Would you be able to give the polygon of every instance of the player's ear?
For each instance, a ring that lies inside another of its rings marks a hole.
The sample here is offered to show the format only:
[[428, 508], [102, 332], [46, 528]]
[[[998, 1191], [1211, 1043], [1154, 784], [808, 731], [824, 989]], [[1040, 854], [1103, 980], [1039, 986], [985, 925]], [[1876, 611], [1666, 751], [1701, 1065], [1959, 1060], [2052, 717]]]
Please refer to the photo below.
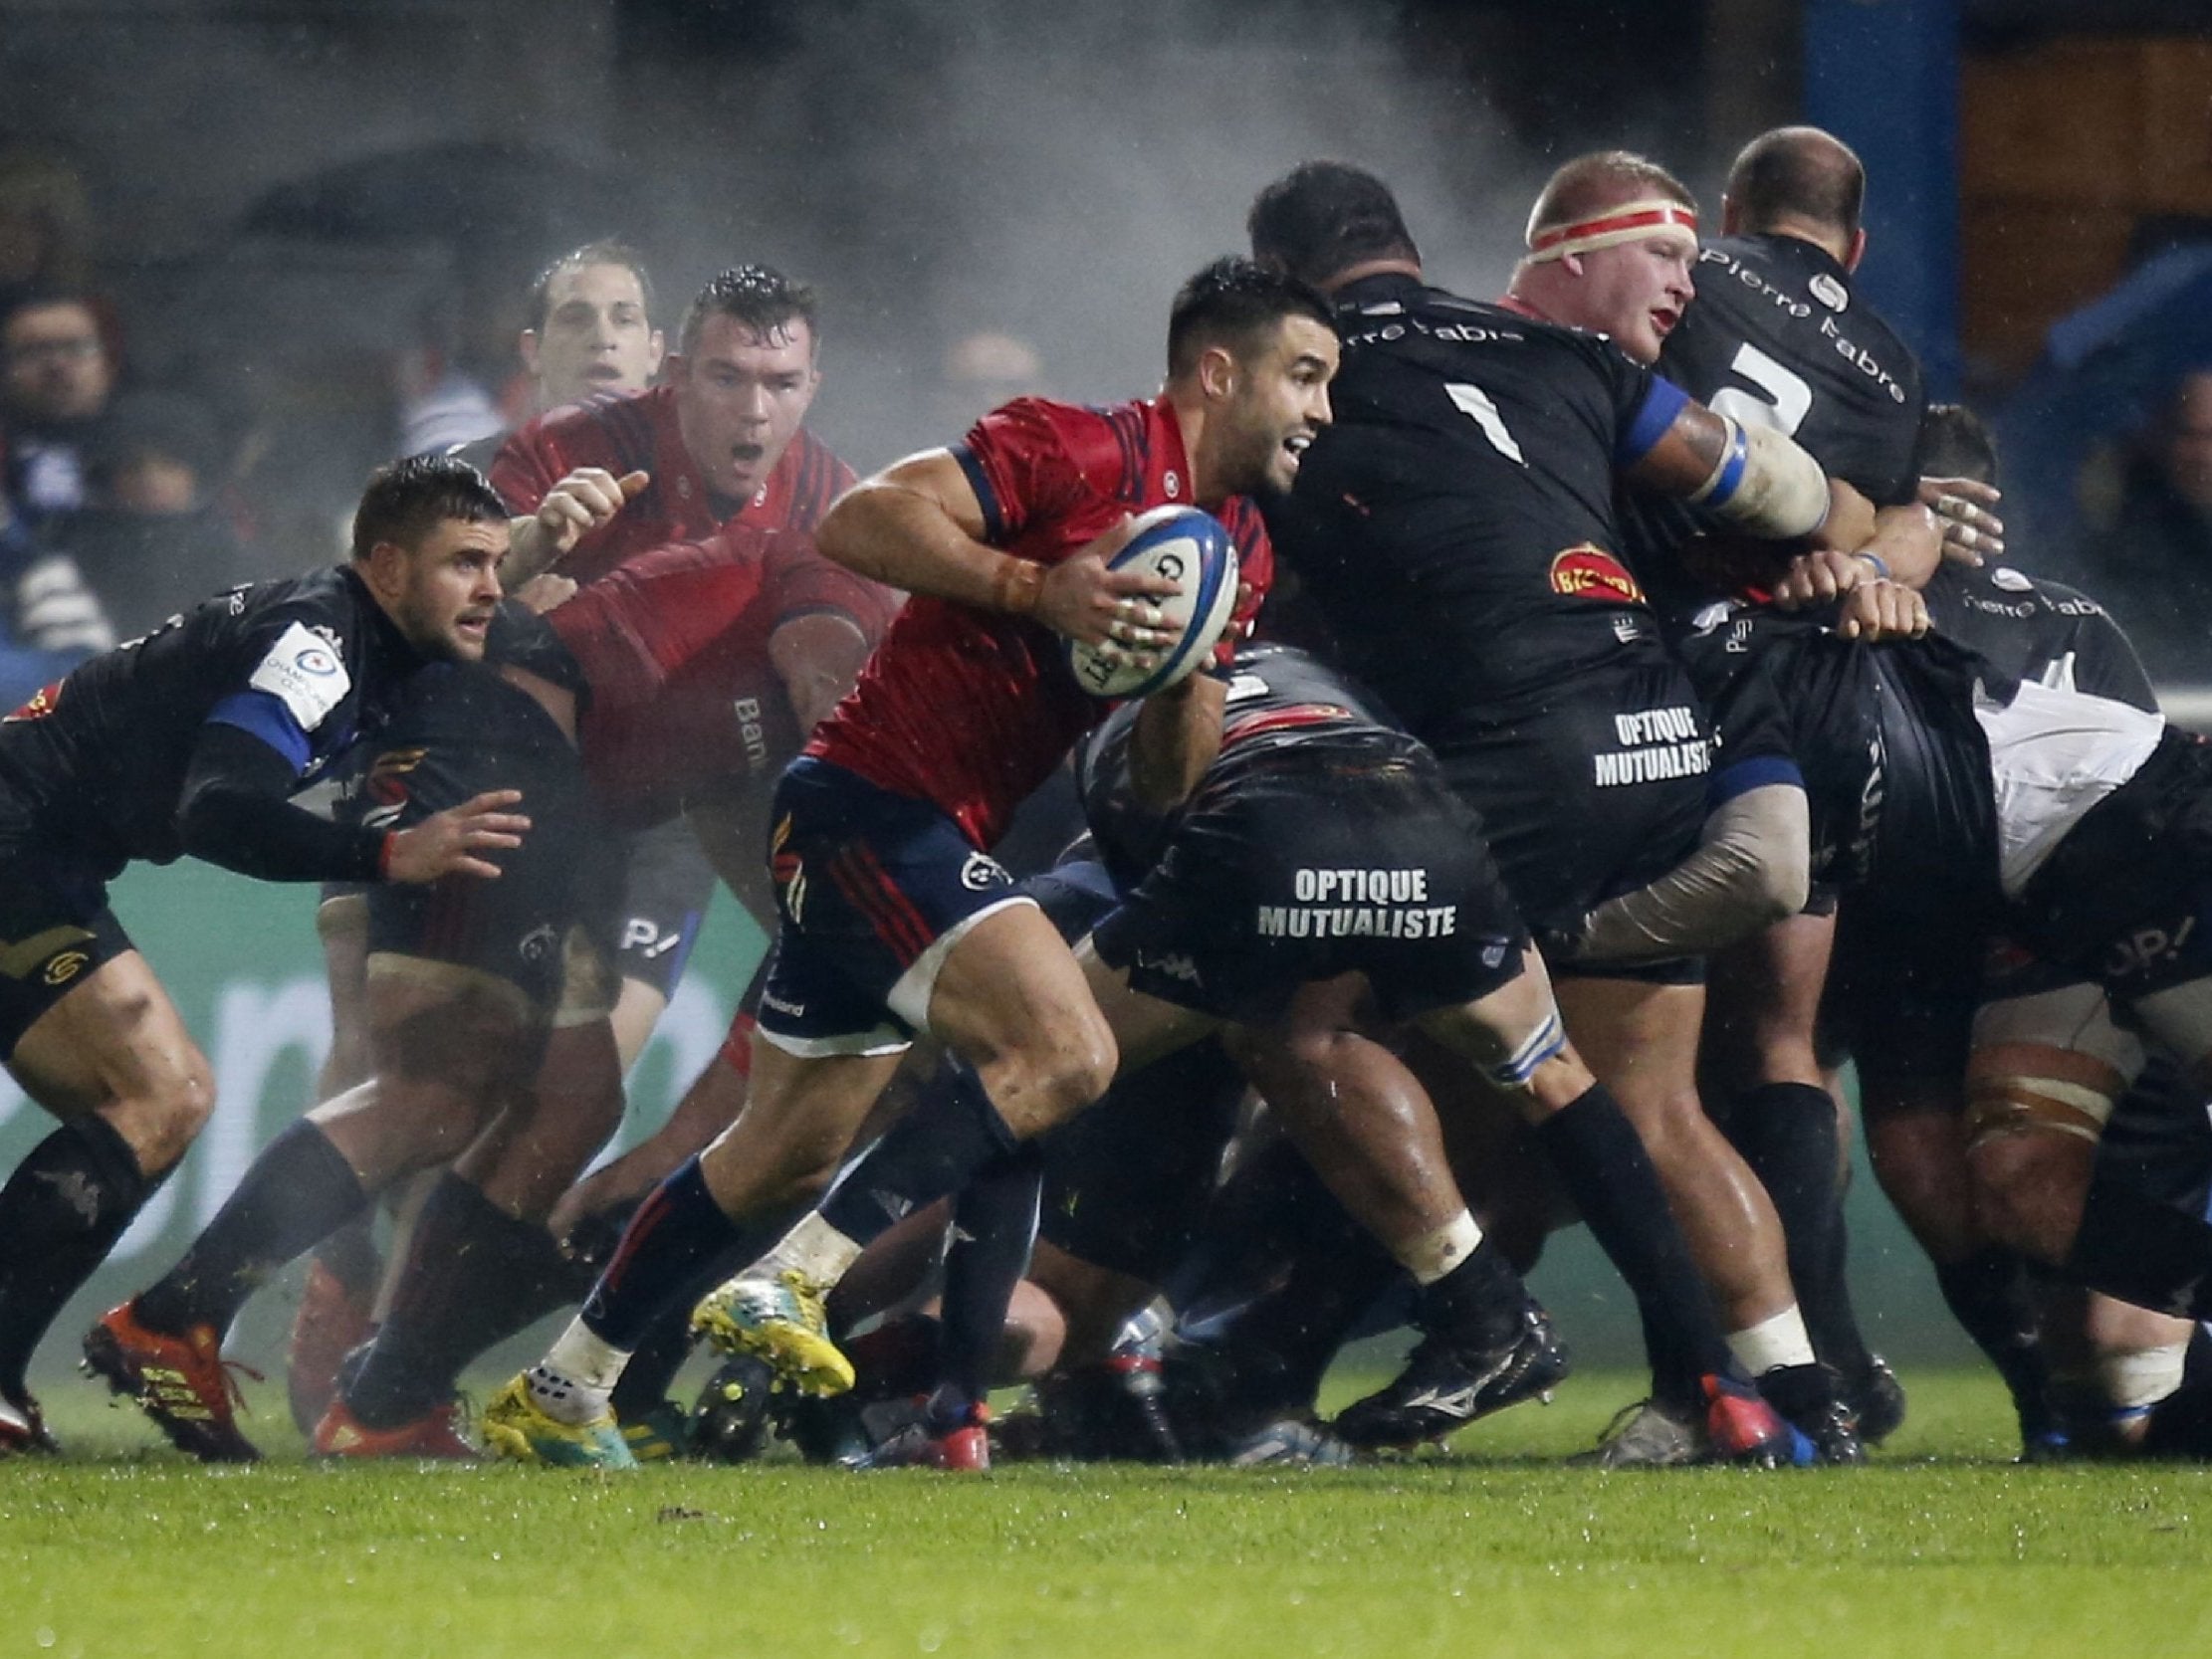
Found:
[[412, 557], [406, 548], [387, 539], [373, 543], [365, 558], [355, 560], [355, 568], [374, 596], [386, 602], [405, 593]]
[[1234, 395], [1239, 365], [1235, 356], [1225, 345], [1208, 345], [1203, 351], [1197, 366], [1200, 388], [1207, 398], [1226, 401]]
[[649, 336], [646, 370], [646, 376], [649, 381], [659, 373], [665, 354], [665, 339], [662, 329], [652, 329]]
[[1847, 272], [1856, 272], [1864, 256], [1867, 240], [1867, 233], [1863, 227], [1855, 232], [1843, 263]]
[[540, 335], [533, 329], [523, 329], [518, 338], [518, 351], [527, 373], [534, 378], [538, 375], [541, 344]]

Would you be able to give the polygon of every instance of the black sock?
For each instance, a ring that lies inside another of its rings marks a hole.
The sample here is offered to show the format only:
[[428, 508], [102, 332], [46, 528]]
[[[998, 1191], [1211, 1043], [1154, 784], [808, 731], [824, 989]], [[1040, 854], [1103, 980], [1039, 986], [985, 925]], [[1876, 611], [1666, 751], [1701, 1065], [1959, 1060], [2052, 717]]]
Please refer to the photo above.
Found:
[[692, 1351], [690, 1325], [693, 1299], [670, 1307], [649, 1329], [613, 1388], [610, 1403], [618, 1419], [632, 1423], [667, 1402], [677, 1376]]
[[1417, 1325], [1427, 1334], [1460, 1348], [1489, 1352], [1509, 1346], [1519, 1337], [1529, 1299], [1525, 1285], [1494, 1243], [1485, 1236], [1474, 1251], [1439, 1278], [1417, 1291]]
[[1673, 1220], [1654, 1163], [1632, 1124], [1601, 1084], [1537, 1125], [1538, 1141], [1584, 1220], [1653, 1322], [1671, 1334], [1671, 1348], [1695, 1374], [1739, 1375], [1684, 1238]]
[[106, 1120], [89, 1113], [62, 1126], [33, 1147], [0, 1190], [0, 1394], [23, 1397], [31, 1354], [61, 1309], [99, 1266], [159, 1181], [144, 1175], [130, 1146]]
[[2049, 1370], [2040, 1344], [2037, 1313], [2031, 1284], [2020, 1257], [2003, 1247], [1991, 1246], [1960, 1262], [1935, 1265], [1936, 1282], [1950, 1311], [2003, 1377], [2024, 1425], [2032, 1431], [2048, 1419]]
[[1317, 1186], [1318, 1199], [1326, 1205], [1291, 1258], [1289, 1276], [1236, 1314], [1217, 1343], [1234, 1389], [1233, 1415], [1269, 1418], [1312, 1408], [1325, 1372], [1365, 1312], [1407, 1276], [1388, 1250]]
[[1825, 1089], [1800, 1083], [1770, 1083], [1744, 1092], [1737, 1100], [1725, 1126], [1728, 1137], [1770, 1195], [1784, 1230], [1789, 1271], [1817, 1356], [1844, 1376], [1859, 1376], [1872, 1361], [1858, 1325], [1845, 1276], [1846, 1246], [1839, 1168], [1840, 1142], [1835, 1102]]
[[940, 1414], [987, 1398], [993, 1363], [1000, 1348], [1008, 1304], [1027, 1267], [1036, 1233], [1043, 1163], [1034, 1144], [1017, 1147], [994, 1160], [961, 1191], [954, 1204], [954, 1234], [945, 1269], [939, 1354], [940, 1392], [933, 1404]]
[[949, 1054], [913, 1109], [840, 1174], [819, 1206], [819, 1212], [839, 1233], [866, 1246], [908, 1213], [962, 1190], [978, 1172], [1017, 1144], [1017, 1139], [987, 1095], [980, 1078], [966, 1063]]
[[240, 1184], [170, 1272], [134, 1300], [135, 1316], [150, 1330], [178, 1337], [200, 1323], [225, 1331], [252, 1293], [282, 1266], [365, 1209], [369, 1198], [347, 1160], [316, 1124], [303, 1119], [289, 1127], [256, 1158]]
[[347, 1405], [365, 1426], [388, 1429], [418, 1419], [452, 1398], [461, 1370], [471, 1358], [581, 1293], [571, 1269], [541, 1222], [513, 1218], [464, 1177], [448, 1171], [439, 1178], [421, 1209], [393, 1304], [364, 1361], [344, 1390]]
[[664, 1311], [680, 1306], [686, 1311], [724, 1276], [763, 1256], [805, 1210], [805, 1205], [784, 1205], [743, 1225], [727, 1217], [708, 1189], [698, 1156], [679, 1167], [638, 1206], [612, 1258], [592, 1288], [580, 1315], [589, 1330], [616, 1348], [634, 1352]]
[[2112, 1181], [2093, 1180], [2068, 1268], [2090, 1288], [2154, 1311], [2195, 1319], [2212, 1318], [2212, 1224]]

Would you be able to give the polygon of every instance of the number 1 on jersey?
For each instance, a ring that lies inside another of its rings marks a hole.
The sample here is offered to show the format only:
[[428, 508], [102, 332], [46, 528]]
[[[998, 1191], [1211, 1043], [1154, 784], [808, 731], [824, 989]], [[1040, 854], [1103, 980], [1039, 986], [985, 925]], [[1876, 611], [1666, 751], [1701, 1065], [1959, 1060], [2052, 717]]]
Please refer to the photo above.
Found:
[[1468, 383], [1447, 383], [1444, 388], [1454, 405], [1476, 423], [1492, 447], [1504, 457], [1525, 468], [1526, 463], [1520, 448], [1504, 424], [1498, 410], [1489, 395], [1479, 387]]

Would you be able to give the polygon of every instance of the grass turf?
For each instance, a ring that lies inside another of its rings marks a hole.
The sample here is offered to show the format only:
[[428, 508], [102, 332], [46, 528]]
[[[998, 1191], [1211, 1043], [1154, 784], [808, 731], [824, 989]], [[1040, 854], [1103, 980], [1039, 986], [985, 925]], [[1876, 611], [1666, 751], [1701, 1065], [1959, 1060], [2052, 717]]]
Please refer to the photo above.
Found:
[[[254, 1469], [205, 1470], [153, 1449], [137, 1420], [51, 1395], [78, 1456], [0, 1464], [0, 1653], [443, 1654], [1199, 1655], [1775, 1655], [1806, 1646], [1857, 1655], [2199, 1654], [2212, 1648], [2208, 1473], [2167, 1467], [2010, 1467], [2003, 1396], [1983, 1377], [1911, 1374], [1912, 1418], [1873, 1467], [1761, 1475], [1721, 1469], [1605, 1476], [1548, 1461], [1589, 1441], [1633, 1385], [1621, 1376], [1577, 1379], [1550, 1410], [1524, 1407], [1463, 1434], [1451, 1453], [1349, 1470], [1284, 1473], [1009, 1465], [987, 1480], [911, 1473], [858, 1477], [782, 1464], [594, 1477], [510, 1468], [309, 1467], [293, 1449]], [[271, 1389], [255, 1426], [282, 1413]]]

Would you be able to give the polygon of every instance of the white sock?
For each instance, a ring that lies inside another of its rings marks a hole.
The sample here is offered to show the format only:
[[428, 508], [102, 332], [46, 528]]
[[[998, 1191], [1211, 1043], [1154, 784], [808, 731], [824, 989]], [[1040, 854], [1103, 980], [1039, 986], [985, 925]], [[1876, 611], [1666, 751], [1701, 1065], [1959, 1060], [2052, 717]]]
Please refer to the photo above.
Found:
[[1433, 1284], [1446, 1275], [1475, 1251], [1484, 1237], [1478, 1225], [1467, 1211], [1461, 1210], [1451, 1221], [1411, 1242], [1398, 1252], [1400, 1262], [1422, 1286]]
[[817, 1212], [810, 1212], [799, 1220], [750, 1272], [751, 1276], [772, 1277], [784, 1270], [794, 1271], [818, 1287], [833, 1287], [862, 1252], [862, 1246], [834, 1227]]
[[2187, 1351], [2186, 1341], [2166, 1347], [2102, 1353], [2097, 1361], [2098, 1382], [2115, 1410], [2124, 1413], [2143, 1413], [2178, 1390], [2181, 1386]]
[[630, 1352], [612, 1347], [589, 1330], [579, 1317], [571, 1322], [539, 1364], [525, 1374], [533, 1399], [545, 1413], [564, 1423], [581, 1424], [606, 1413], [612, 1388], [630, 1357]]
[[1725, 1342], [1740, 1364], [1755, 1377], [1780, 1367], [1815, 1363], [1815, 1355], [1798, 1306], [1794, 1303], [1781, 1312], [1745, 1330], [1729, 1334]]

